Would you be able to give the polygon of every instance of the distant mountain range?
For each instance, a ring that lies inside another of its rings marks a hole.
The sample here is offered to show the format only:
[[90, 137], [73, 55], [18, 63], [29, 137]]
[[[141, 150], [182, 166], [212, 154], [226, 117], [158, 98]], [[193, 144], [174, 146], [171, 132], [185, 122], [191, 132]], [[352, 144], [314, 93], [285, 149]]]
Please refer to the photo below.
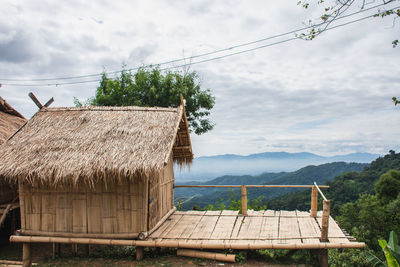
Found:
[[190, 169], [183, 169], [175, 168], [175, 177], [177, 182], [188, 181], [206, 181], [224, 175], [258, 175], [267, 172], [291, 172], [309, 165], [317, 165], [334, 162], [342, 162], [369, 163], [381, 155], [366, 153], [356, 153], [326, 157], [306, 152], [297, 153], [279, 152], [265, 152], [263, 153], [251, 154], [246, 156], [231, 154], [198, 157], [194, 159]]
[[[250, 185], [262, 184], [271, 185], [271, 184], [280, 185], [297, 184], [310, 185], [316, 182], [319, 184], [324, 184], [340, 174], [347, 172], [359, 172], [369, 165], [364, 163], [355, 163], [336, 162], [332, 163], [328, 163], [316, 166], [310, 165], [293, 172], [266, 173], [256, 176], [245, 175], [241, 176], [222, 176], [206, 182], [185, 182], [185, 184], [214, 185], [239, 185], [243, 184]], [[231, 190], [224, 188], [175, 188], [175, 201], [182, 200], [184, 209], [191, 209], [194, 205], [202, 208], [209, 204], [213, 204], [218, 201], [227, 205], [231, 202], [231, 198], [240, 199], [240, 190]], [[303, 189], [304, 188], [248, 188], [248, 196], [249, 200], [262, 196], [264, 200], [268, 200], [283, 194]]]

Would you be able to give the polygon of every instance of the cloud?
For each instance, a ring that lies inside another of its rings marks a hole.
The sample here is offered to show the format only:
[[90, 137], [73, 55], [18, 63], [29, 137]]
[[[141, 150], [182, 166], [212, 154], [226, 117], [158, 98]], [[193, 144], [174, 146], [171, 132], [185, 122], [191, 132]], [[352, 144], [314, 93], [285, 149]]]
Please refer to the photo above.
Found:
[[[191, 69], [198, 71], [202, 82], [202, 88], [210, 88], [216, 97], [216, 104], [211, 116], [216, 125], [212, 132], [199, 136], [192, 136], [196, 156], [229, 153], [246, 154], [267, 151], [311, 152], [325, 154], [362, 151], [380, 153], [398, 147], [397, 134], [400, 130], [398, 123], [400, 112], [391, 101], [391, 96], [399, 96], [400, 70], [397, 66], [399, 50], [390, 47], [397, 30], [386, 29], [392, 25], [390, 19], [371, 19], [327, 32], [312, 41], [297, 40], [210, 62], [192, 65]], [[305, 10], [290, 2], [240, 1], [171, 1], [155, 3], [148, 1], [108, 1], [55, 3], [24, 0], [17, 6], [11, 0], [2, 5], [4, 12], [0, 27], [0, 78], [16, 78], [23, 79], [83, 75], [118, 70], [124, 62], [130, 67], [136, 67], [142, 64], [157, 63], [207, 52], [259, 39], [303, 27], [302, 23], [318, 14], [313, 10]], [[33, 90], [43, 102], [54, 95], [56, 107], [72, 105], [73, 96], [85, 99], [94, 95], [97, 83], [47, 87], [13, 87], [0, 80], [4, 85], [0, 90], [0, 95], [28, 117], [37, 110], [26, 94]], [[289, 35], [242, 48], [249, 48], [278, 41], [295, 36]], [[194, 58], [192, 62], [225, 54], [217, 53], [204, 58]], [[241, 49], [231, 49], [225, 53], [237, 52]]]
[[14, 63], [18, 63], [29, 62], [33, 60], [38, 57], [38, 52], [35, 46], [32, 36], [25, 31], [21, 29], [11, 29], [5, 25], [0, 25], [0, 61]]

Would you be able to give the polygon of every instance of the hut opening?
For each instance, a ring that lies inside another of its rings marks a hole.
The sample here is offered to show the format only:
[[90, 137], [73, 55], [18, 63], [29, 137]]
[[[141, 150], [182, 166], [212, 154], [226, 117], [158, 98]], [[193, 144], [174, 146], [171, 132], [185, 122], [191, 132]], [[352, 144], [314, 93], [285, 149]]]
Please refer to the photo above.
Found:
[[133, 238], [144, 237], [174, 210], [173, 199], [173, 189], [174, 181], [173, 164], [186, 165], [190, 164], [193, 158], [188, 125], [183, 105], [175, 108], [117, 107], [42, 108], [29, 120], [23, 128], [4, 144], [0, 162], [0, 178], [4, 182], [18, 186], [21, 212], [21, 227], [20, 234], [42, 236], [135, 239]]

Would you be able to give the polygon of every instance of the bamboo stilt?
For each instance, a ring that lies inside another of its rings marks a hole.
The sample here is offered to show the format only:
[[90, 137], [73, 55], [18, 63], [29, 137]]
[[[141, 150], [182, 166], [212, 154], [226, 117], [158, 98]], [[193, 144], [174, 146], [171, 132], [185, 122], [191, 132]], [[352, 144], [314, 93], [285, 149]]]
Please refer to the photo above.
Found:
[[136, 247], [136, 260], [139, 261], [143, 259], [144, 257], [144, 248], [142, 247]]
[[32, 262], [31, 255], [31, 244], [29, 243], [23, 243], [23, 255], [22, 257], [23, 267], [30, 267]]
[[314, 185], [312, 188], [311, 205], [311, 209], [310, 216], [315, 218], [317, 215], [318, 198], [318, 191], [316, 187]]
[[330, 201], [328, 200], [324, 200], [323, 203], [322, 223], [321, 228], [321, 239], [320, 237], [321, 242], [328, 242], [328, 234], [329, 226], [330, 208]]
[[245, 185], [241, 185], [241, 192], [242, 208], [242, 214], [243, 216], [247, 216], [248, 215], [247, 212], [247, 190]]
[[229, 262], [236, 263], [236, 258], [235, 260], [236, 255], [232, 254], [226, 254], [210, 252], [201, 251], [185, 249], [178, 249], [177, 252], [177, 256], [182, 256], [198, 258], [212, 259], [210, 260]]
[[328, 260], [328, 251], [327, 249], [324, 249], [320, 250], [320, 266], [323, 267], [329, 267]]
[[56, 257], [56, 243], [52, 243], [52, 259], [54, 260]]

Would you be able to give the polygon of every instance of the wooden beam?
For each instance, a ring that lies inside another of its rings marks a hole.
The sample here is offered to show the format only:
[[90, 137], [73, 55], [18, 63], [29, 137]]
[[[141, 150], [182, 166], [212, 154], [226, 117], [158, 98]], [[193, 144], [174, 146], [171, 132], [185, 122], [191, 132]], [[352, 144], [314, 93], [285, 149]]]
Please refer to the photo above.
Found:
[[[26, 230], [22, 229], [17, 232], [23, 235], [40, 236], [68, 237], [79, 238], [106, 238], [127, 239], [131, 239], [138, 238], [139, 234], [140, 233], [117, 233], [111, 234], [105, 233], [107, 234], [101, 233], [79, 233], [57, 232], [41, 231], [31, 230]], [[21, 226], [22, 224], [22, 216], [21, 218]], [[23, 214], [21, 211], [21, 215]]]
[[[191, 146], [191, 141], [190, 136], [189, 127], [186, 114], [185, 103], [185, 99], [184, 101], [183, 96], [181, 93], [180, 96], [181, 104], [183, 108], [183, 117], [184, 119], [187, 132], [188, 141], [190, 148]], [[190, 152], [192, 152], [191, 150]]]
[[200, 251], [196, 250], [184, 249], [178, 249], [177, 252], [177, 256], [183, 256], [197, 258], [202, 258], [209, 259], [217, 261], [231, 262], [234, 263], [236, 262], [236, 255], [234, 254], [227, 254], [211, 252]]
[[[311, 188], [314, 186], [312, 185], [246, 185], [246, 187], [250, 187], [269, 188]], [[242, 186], [240, 185], [174, 185], [175, 188], [178, 188], [189, 187], [187, 188], [194, 187], [215, 188], [239, 188]], [[320, 186], [323, 188], [329, 188], [329, 186]]]
[[43, 106], [40, 102], [32, 92], [31, 92], [28, 94], [29, 96], [32, 100], [38, 107], [40, 109], [44, 108], [43, 107]]
[[44, 107], [48, 107], [54, 102], [54, 98], [53, 97], [47, 101], [44, 105]]
[[37, 236], [20, 236], [12, 235], [10, 238], [10, 242], [28, 243], [53, 243], [51, 242], [70, 244], [74, 243], [79, 244], [104, 245], [136, 246], [145, 247], [158, 247], [181, 248], [204, 249], [233, 249], [240, 250], [271, 249], [322, 249], [345, 248], [364, 248], [366, 243], [360, 242], [336, 243], [302, 243], [286, 244], [288, 243], [277, 244], [264, 242], [258, 243], [253, 243], [245, 242], [239, 243], [213, 242], [211, 243], [207, 240], [199, 242], [198, 239], [192, 242], [188, 240], [180, 241], [172, 240], [174, 241], [138, 240], [104, 239], [74, 238], [69, 238]]

